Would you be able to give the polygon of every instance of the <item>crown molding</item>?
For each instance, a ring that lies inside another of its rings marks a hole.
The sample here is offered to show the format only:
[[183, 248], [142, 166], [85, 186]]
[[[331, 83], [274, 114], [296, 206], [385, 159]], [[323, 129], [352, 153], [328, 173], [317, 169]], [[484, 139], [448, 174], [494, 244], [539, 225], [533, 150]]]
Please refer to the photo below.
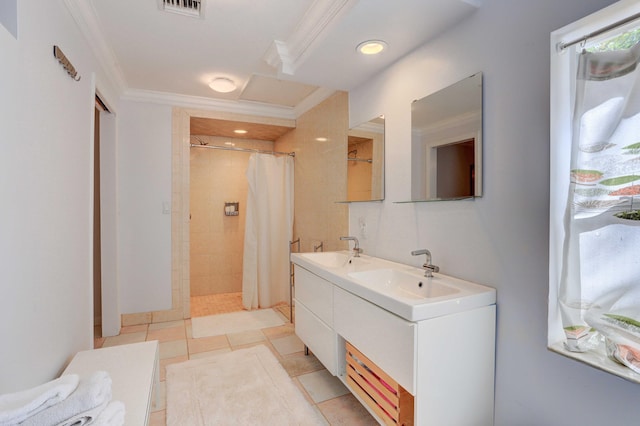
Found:
[[145, 102], [186, 108], [210, 110], [233, 113], [264, 116], [286, 119], [295, 119], [320, 103], [332, 95], [336, 91], [329, 89], [319, 88], [301, 102], [294, 107], [268, 105], [257, 102], [224, 100], [162, 92], [132, 89], [126, 89], [121, 98], [122, 100], [140, 102]]
[[290, 107], [268, 105], [256, 102], [246, 101], [234, 101], [209, 98], [145, 90], [136, 90], [127, 89], [120, 99], [127, 101], [145, 102], [187, 108], [209, 110], [242, 114], [263, 116], [287, 119], [295, 119], [296, 115], [294, 109]]
[[123, 72], [119, 66], [115, 55], [105, 38], [95, 12], [88, 1], [76, 0], [64, 0], [64, 3], [75, 21], [79, 29], [89, 44], [108, 80], [118, 95], [120, 95], [126, 90], [126, 84]]
[[305, 61], [317, 42], [321, 40], [331, 27], [336, 24], [343, 15], [356, 4], [359, 0], [315, 0], [306, 12], [294, 31], [286, 41], [274, 40], [263, 58], [267, 63], [281, 72], [288, 75], [293, 75], [298, 67]]

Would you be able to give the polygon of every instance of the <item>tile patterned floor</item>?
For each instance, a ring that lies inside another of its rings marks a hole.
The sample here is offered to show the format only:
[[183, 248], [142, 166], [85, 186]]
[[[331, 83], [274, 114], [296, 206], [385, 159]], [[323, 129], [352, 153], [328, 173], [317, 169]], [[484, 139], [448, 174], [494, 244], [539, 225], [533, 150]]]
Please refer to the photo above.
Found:
[[242, 293], [240, 292], [234, 293], [214, 294], [198, 296], [192, 296], [190, 300], [191, 302], [191, 317], [198, 317], [240, 311], [244, 310], [242, 303]]
[[[345, 387], [340, 380], [332, 376], [312, 354], [304, 356], [304, 346], [294, 333], [294, 326], [290, 323], [281, 326], [224, 335], [193, 339], [191, 331], [191, 319], [135, 326], [122, 327], [120, 335], [106, 338], [96, 337], [96, 348], [152, 340], [159, 340], [160, 366], [160, 406], [152, 408], [150, 426], [165, 425], [165, 406], [166, 402], [165, 369], [167, 365], [260, 344], [267, 346], [273, 353], [309, 402], [323, 415], [329, 425], [365, 426], [378, 424]], [[278, 312], [285, 311], [289, 314], [289, 306], [274, 308]]]
[[[235, 312], [244, 310], [242, 302], [242, 292], [232, 293], [214, 294], [199, 296], [192, 296], [190, 300], [191, 317], [197, 317]], [[288, 319], [292, 313], [288, 304], [284, 303], [273, 307]]]

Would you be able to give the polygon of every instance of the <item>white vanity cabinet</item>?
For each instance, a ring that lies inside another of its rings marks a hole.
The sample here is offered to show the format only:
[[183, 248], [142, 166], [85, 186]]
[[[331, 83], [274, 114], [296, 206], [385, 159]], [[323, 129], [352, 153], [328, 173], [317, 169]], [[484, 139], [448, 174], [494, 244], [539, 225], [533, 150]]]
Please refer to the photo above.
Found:
[[[399, 296], [397, 300], [407, 305], [414, 303], [424, 304], [423, 317], [416, 319], [407, 314], [408, 309], [393, 311], [395, 304], [386, 303], [371, 292], [373, 287], [351, 280], [354, 269], [383, 271], [388, 266], [414, 274], [405, 266], [368, 257], [359, 264], [334, 265], [332, 256], [330, 266], [316, 265], [304, 259], [303, 255], [292, 256], [295, 266], [295, 332], [332, 374], [339, 377], [357, 398], [381, 424], [406, 425], [488, 426], [493, 424], [494, 403], [495, 343], [495, 290], [488, 287], [439, 275], [437, 280], [446, 280], [456, 291], [433, 297]], [[415, 274], [417, 286], [429, 284], [421, 274]]]
[[337, 337], [333, 327], [333, 284], [300, 267], [295, 264], [295, 330], [297, 335], [323, 364], [331, 374], [336, 375], [338, 366]]

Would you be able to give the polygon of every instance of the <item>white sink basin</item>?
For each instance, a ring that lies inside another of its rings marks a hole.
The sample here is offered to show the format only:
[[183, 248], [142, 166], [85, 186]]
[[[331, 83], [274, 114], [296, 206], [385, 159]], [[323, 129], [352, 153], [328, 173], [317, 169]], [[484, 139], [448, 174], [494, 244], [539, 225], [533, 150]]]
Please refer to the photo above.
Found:
[[350, 277], [377, 291], [388, 293], [393, 296], [418, 299], [443, 297], [452, 295], [461, 291], [443, 283], [444, 280], [438, 277], [426, 277], [408, 273], [395, 269], [387, 269], [381, 269], [348, 273]]

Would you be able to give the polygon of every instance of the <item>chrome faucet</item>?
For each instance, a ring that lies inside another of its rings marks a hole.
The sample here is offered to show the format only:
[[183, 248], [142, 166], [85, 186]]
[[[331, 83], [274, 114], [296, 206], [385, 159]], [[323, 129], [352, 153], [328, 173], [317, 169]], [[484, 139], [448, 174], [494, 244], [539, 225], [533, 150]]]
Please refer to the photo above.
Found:
[[339, 240], [350, 240], [354, 241], [355, 244], [353, 249], [354, 255], [354, 257], [360, 257], [360, 253], [364, 252], [363, 251], [359, 246], [359, 242], [357, 238], [352, 236], [343, 236], [339, 238], [341, 239]]
[[426, 262], [422, 265], [425, 270], [425, 277], [432, 277], [434, 272], [439, 272], [439, 267], [431, 263], [432, 259], [430, 251], [426, 249], [421, 249], [410, 252], [413, 256], [425, 254], [426, 256]]

